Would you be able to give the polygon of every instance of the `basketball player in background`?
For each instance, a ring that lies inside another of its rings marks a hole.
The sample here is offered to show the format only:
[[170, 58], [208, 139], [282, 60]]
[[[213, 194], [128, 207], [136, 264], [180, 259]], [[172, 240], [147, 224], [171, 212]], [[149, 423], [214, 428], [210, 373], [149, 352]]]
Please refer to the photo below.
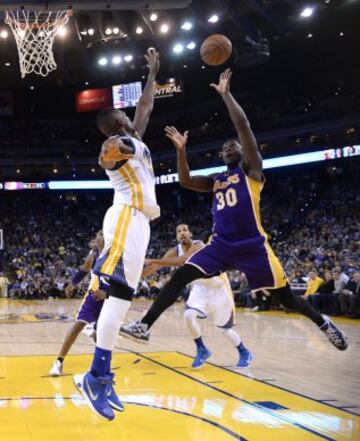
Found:
[[154, 103], [154, 81], [159, 68], [159, 54], [153, 49], [149, 49], [145, 56], [150, 72], [143, 92], [136, 109], [133, 123], [122, 111], [111, 108], [100, 111], [97, 118], [98, 128], [108, 139], [103, 143], [99, 158], [99, 163], [106, 173], [114, 190], [114, 203], [108, 210], [103, 221], [104, 248], [95, 265], [94, 273], [108, 284], [107, 298], [104, 302], [97, 325], [97, 342], [91, 369], [84, 374], [74, 376], [75, 385], [84, 396], [92, 410], [105, 419], [112, 420], [115, 416], [113, 409], [123, 411], [123, 406], [116, 394], [113, 385], [114, 374], [110, 371], [112, 351], [115, 345], [120, 327], [129, 308], [140, 279], [150, 236], [150, 220], [157, 218], [160, 214], [160, 209], [157, 203], [155, 192], [155, 178], [153, 170], [150, 151], [141, 139], [145, 132]]
[[277, 301], [287, 308], [299, 312], [312, 320], [325, 334], [331, 343], [339, 350], [345, 350], [348, 345], [346, 337], [327, 316], [319, 314], [303, 298], [293, 295], [282, 266], [270, 246], [260, 220], [260, 194], [265, 182], [262, 166], [262, 159], [259, 152], [256, 140], [244, 111], [236, 101], [230, 92], [231, 70], [227, 69], [220, 75], [219, 84], [210, 84], [219, 94], [225, 103], [239, 139], [229, 140], [223, 145], [221, 154], [228, 170], [215, 176], [191, 176], [186, 154], [187, 132], [182, 135], [173, 127], [166, 127], [166, 135], [175, 145], [177, 152], [177, 165], [180, 183], [183, 187], [200, 192], [213, 192], [212, 212], [214, 221], [213, 234], [206, 246], [191, 256], [184, 266], [178, 269], [170, 280], [162, 289], [150, 309], [140, 321], [122, 327], [122, 332], [140, 340], [148, 339], [149, 329], [158, 318], [176, 299], [184, 286], [202, 277], [218, 275], [229, 269], [238, 269], [245, 274], [253, 291], [265, 290], [275, 297]]
[[[249, 365], [253, 357], [250, 351], [247, 350], [238, 334], [233, 328], [235, 325], [235, 305], [232, 290], [226, 273], [222, 273], [221, 275], [217, 276], [198, 279], [191, 284], [189, 297], [186, 303], [186, 308], [183, 316], [185, 324], [196, 345], [197, 353], [192, 365], [193, 368], [200, 368], [211, 355], [211, 353], [204, 343], [202, 337], [201, 328], [197, 319], [204, 319], [208, 317], [209, 313], [212, 315], [214, 323], [221, 331], [222, 335], [224, 335], [237, 350], [239, 357], [236, 367], [243, 368]], [[143, 274], [143, 278], [150, 275], [164, 267], [179, 267], [185, 264], [185, 263], [190, 256], [204, 247], [204, 243], [200, 240], [193, 240], [192, 233], [187, 224], [179, 224], [176, 228], [176, 237], [178, 245], [168, 250], [161, 259], [147, 259], [147, 265], [144, 269]]]
[[[80, 333], [86, 325], [96, 323], [100, 313], [105, 293], [103, 289], [100, 289], [99, 277], [91, 273], [91, 280], [87, 291], [83, 299], [82, 303], [75, 316], [75, 322], [69, 330], [62, 345], [61, 349], [57, 358], [54, 362], [49, 372], [50, 376], [56, 377], [61, 375], [63, 371], [63, 364], [66, 356]], [[75, 289], [87, 275], [91, 272], [104, 245], [104, 242], [102, 230], [101, 229], [90, 243], [90, 251], [86, 259], [65, 289], [65, 293], [68, 298], [72, 296]]]

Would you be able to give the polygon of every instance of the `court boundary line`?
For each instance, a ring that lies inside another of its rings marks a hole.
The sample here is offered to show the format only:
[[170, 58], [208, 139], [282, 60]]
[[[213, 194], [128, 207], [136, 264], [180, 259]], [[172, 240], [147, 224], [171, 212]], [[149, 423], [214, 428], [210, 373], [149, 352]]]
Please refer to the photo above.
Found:
[[[127, 350], [149, 361], [174, 372], [200, 384], [204, 386], [212, 389], [218, 392], [228, 396], [238, 401], [242, 402], [263, 412], [277, 419], [301, 430], [303, 430], [328, 441], [336, 441], [335, 439], [302, 425], [300, 423], [289, 421], [287, 417], [281, 414], [276, 414], [262, 406], [243, 399], [231, 393], [221, 389], [215, 386], [206, 383], [183, 372], [177, 370], [160, 362], [142, 354], [131, 350]], [[176, 351], [173, 351], [173, 353], [178, 353], [181, 355], [186, 355]]]
[[[153, 408], [151, 409], [163, 410], [181, 415], [190, 417], [199, 420], [208, 424], [216, 428], [221, 430], [234, 438], [239, 441], [248, 441], [247, 439], [238, 434], [237, 434], [230, 429], [216, 422], [206, 418], [193, 414], [175, 409], [170, 409], [165, 407], [129, 401], [123, 401], [126, 405], [130, 405]], [[21, 397], [22, 399], [35, 400], [53, 400], [57, 397], [34, 397], [28, 396], [26, 397]], [[0, 397], [0, 400], [7, 401], [17, 400], [20, 398], [11, 398], [7, 397], [3, 398]], [[64, 400], [74, 401], [71, 397], [60, 397]], [[78, 394], [80, 397], [82, 395]]]
[[[239, 375], [248, 379], [259, 382], [266, 385], [279, 389], [310, 400], [323, 405], [339, 410], [343, 411], [352, 415], [360, 417], [360, 414], [358, 414], [349, 410], [346, 410], [339, 407], [326, 402], [327, 401], [339, 401], [337, 400], [319, 400], [292, 390], [276, 384], [268, 383], [265, 381], [257, 378], [251, 377], [243, 373], [235, 371], [224, 366], [217, 365], [213, 363], [206, 361], [205, 363], [215, 367], [219, 368], [236, 375]], [[185, 356], [189, 358], [194, 358], [187, 354], [180, 351], [175, 351], [179, 354]]]

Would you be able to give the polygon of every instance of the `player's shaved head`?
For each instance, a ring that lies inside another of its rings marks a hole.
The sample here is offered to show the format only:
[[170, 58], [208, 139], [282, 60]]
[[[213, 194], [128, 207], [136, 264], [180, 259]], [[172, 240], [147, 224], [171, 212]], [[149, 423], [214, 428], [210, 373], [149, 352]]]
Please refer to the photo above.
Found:
[[230, 139], [223, 144], [222, 149], [220, 153], [220, 155], [226, 165], [231, 167], [232, 166], [237, 166], [242, 159], [242, 147], [240, 143], [237, 139]]
[[99, 111], [97, 115], [97, 125], [99, 130], [106, 136], [112, 136], [118, 134], [134, 133], [132, 124], [130, 120], [126, 115], [126, 114], [118, 109], [109, 107]]

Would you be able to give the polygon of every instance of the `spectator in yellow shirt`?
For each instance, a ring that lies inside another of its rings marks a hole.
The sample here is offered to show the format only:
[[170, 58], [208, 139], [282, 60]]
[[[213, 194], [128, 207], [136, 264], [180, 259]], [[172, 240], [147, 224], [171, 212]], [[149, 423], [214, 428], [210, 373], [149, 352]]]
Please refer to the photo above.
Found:
[[317, 271], [313, 270], [311, 270], [308, 274], [309, 279], [307, 282], [307, 287], [306, 291], [304, 295], [305, 298], [309, 296], [310, 295], [317, 293], [320, 286], [324, 283], [323, 279], [319, 277]]

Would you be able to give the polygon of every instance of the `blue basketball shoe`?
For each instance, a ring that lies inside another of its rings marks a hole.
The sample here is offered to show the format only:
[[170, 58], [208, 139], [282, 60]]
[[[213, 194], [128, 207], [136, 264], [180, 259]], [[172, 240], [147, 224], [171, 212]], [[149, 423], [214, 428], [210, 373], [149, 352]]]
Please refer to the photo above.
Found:
[[91, 409], [100, 416], [108, 420], [113, 420], [115, 416], [108, 400], [109, 387], [112, 389], [112, 377], [108, 375], [104, 377], [95, 377], [89, 372], [84, 374], [74, 375], [74, 383], [78, 390], [84, 397]]
[[203, 366], [203, 365], [208, 358], [212, 355], [210, 351], [205, 347], [199, 347], [197, 351], [197, 354], [192, 364], [192, 368], [197, 369]]
[[240, 351], [240, 357], [236, 367], [242, 368], [247, 367], [249, 366], [253, 358], [253, 356], [251, 352], [245, 348]]
[[113, 409], [118, 411], [120, 412], [124, 411], [124, 407], [122, 403], [119, 399], [114, 388], [115, 382], [114, 380], [115, 374], [113, 373], [108, 374], [110, 375], [111, 381], [107, 384], [106, 389], [106, 396], [108, 400], [108, 402]]

